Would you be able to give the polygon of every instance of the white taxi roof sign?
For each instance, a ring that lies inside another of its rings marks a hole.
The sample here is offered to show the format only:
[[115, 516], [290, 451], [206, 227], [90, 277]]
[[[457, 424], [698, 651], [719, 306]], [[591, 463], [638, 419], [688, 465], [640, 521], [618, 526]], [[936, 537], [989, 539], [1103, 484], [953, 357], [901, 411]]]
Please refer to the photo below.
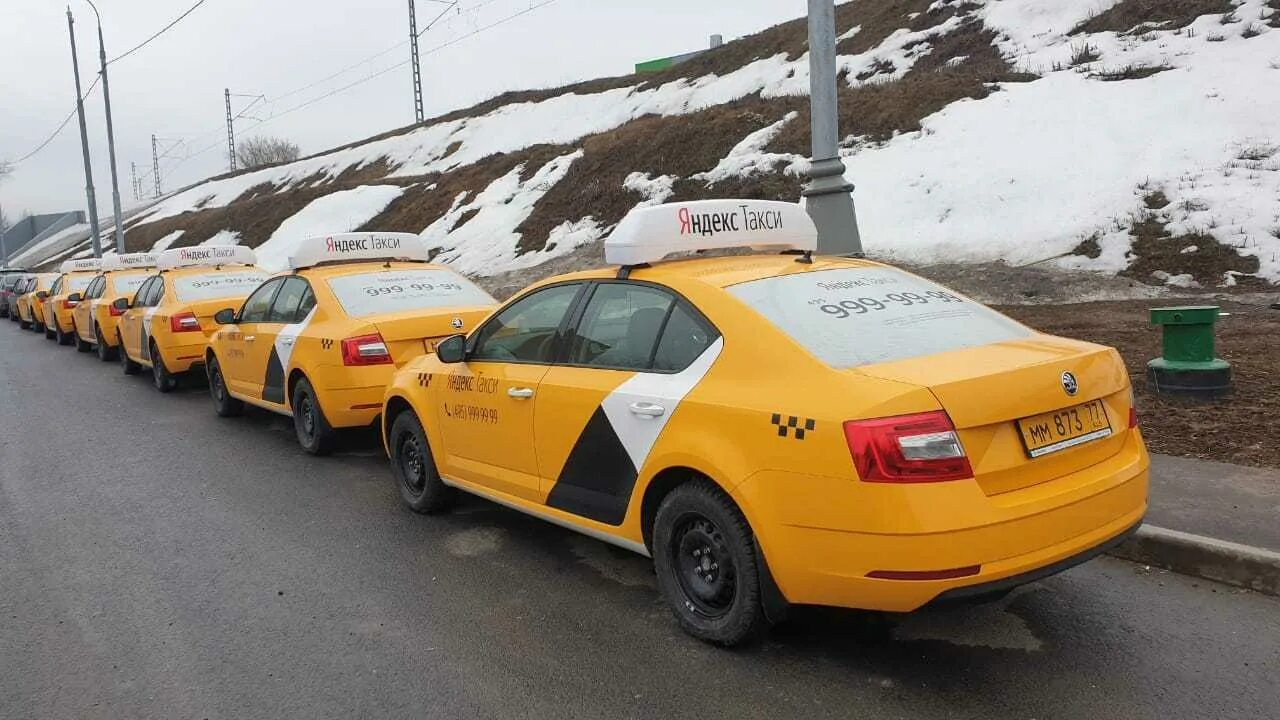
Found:
[[155, 268], [157, 259], [154, 253], [145, 252], [108, 255], [104, 256], [101, 260], [101, 270], [105, 272], [133, 269]]
[[723, 248], [775, 248], [813, 252], [817, 245], [816, 227], [805, 209], [799, 204], [777, 201], [723, 199], [674, 203], [634, 209], [627, 214], [603, 244], [606, 263], [628, 266], [658, 261], [674, 253]]
[[98, 258], [83, 258], [64, 261], [60, 267], [60, 272], [65, 273], [93, 271], [97, 271], [101, 269], [101, 260]]
[[251, 248], [237, 245], [218, 245], [216, 246], [197, 246], [169, 249], [160, 253], [156, 260], [156, 266], [160, 271], [191, 267], [214, 267], [222, 265], [255, 265], [257, 256]]
[[287, 267], [292, 270], [311, 267], [328, 262], [349, 262], [381, 260], [429, 261], [429, 256], [421, 237], [412, 233], [386, 232], [355, 232], [313, 237], [301, 241], [288, 259]]

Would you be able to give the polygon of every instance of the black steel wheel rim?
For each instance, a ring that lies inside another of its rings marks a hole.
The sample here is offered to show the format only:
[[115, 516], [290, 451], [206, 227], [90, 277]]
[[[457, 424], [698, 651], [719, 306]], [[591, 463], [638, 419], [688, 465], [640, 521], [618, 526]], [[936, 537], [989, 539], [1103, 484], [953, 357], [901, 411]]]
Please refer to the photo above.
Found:
[[400, 441], [397, 455], [399, 459], [402, 478], [406, 487], [414, 496], [419, 495], [424, 491], [426, 483], [426, 476], [424, 458], [416, 437], [411, 433], [404, 433]]
[[220, 402], [224, 400], [226, 395], [226, 391], [220, 371], [217, 365], [214, 365], [211, 371], [211, 385], [215, 399]]
[[305, 437], [309, 439], [314, 436], [316, 423], [314, 415], [314, 407], [311, 399], [309, 395], [304, 393], [301, 400], [299, 409], [301, 422], [301, 427]]
[[672, 568], [679, 586], [689, 608], [701, 615], [713, 618], [724, 616], [732, 609], [736, 596], [736, 567], [732, 553], [722, 532], [711, 520], [699, 514], [691, 513], [682, 518], [676, 526], [669, 549]]

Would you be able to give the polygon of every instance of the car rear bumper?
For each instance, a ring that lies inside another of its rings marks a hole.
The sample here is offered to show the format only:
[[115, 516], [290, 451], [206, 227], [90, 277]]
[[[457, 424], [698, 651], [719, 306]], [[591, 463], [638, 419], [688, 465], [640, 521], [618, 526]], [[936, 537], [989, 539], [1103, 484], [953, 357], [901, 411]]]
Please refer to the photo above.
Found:
[[185, 373], [203, 367], [205, 350], [207, 346], [207, 342], [181, 345], [171, 347], [159, 348], [166, 369], [171, 373]]
[[352, 428], [369, 426], [378, 418], [382, 410], [382, 400], [385, 393], [385, 386], [372, 386], [368, 387], [318, 390], [321, 407], [330, 426], [337, 428]]
[[[803, 512], [777, 515], [778, 495], [760, 491], [759, 484], [777, 485], [794, 494], [805, 485], [794, 476], [766, 473], [745, 483], [734, 492], [752, 524], [778, 588], [789, 603], [907, 612], [937, 600], [992, 593], [1044, 577], [1085, 561], [1139, 525], [1147, 509], [1148, 458], [1135, 434], [1136, 450], [1069, 476], [1025, 489], [1023, 496], [1013, 493], [976, 500], [955, 488], [902, 487], [901, 492], [912, 501], [882, 511], [894, 515], [908, 509], [896, 530], [889, 521], [874, 528], [851, 527], [836, 529], [805, 521]], [[948, 527], [931, 528], [919, 520], [930, 515], [919, 508], [948, 502], [953, 520]], [[908, 573], [951, 573], [953, 577], [901, 579]], [[809, 508], [831, 503], [831, 498], [810, 498]], [[988, 518], [985, 522], [968, 525], [962, 520], [969, 515]], [[849, 492], [858, 493], [857, 481], [850, 480]], [[888, 574], [895, 578], [871, 577], [871, 573]]]

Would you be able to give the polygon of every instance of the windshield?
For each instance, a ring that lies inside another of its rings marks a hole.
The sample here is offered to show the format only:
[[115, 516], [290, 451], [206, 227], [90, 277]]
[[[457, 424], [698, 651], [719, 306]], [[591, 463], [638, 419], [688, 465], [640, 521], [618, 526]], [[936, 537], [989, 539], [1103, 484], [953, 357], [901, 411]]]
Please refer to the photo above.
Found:
[[984, 306], [933, 283], [892, 268], [866, 267], [817, 271], [763, 279], [730, 286], [727, 291], [760, 314], [825, 363], [835, 368], [847, 368], [917, 357], [1027, 337], [1032, 331]]
[[216, 271], [195, 275], [185, 275], [174, 279], [173, 283], [176, 296], [179, 301], [184, 303], [223, 298], [246, 297], [256, 288], [269, 277], [267, 272], [250, 268], [228, 271]]
[[459, 274], [449, 270], [424, 268], [420, 269], [396, 269], [335, 277], [328, 280], [328, 284], [345, 312], [349, 317], [362, 317], [377, 314], [387, 314], [410, 310], [458, 306], [484, 306], [497, 304], [495, 300], [484, 291]]

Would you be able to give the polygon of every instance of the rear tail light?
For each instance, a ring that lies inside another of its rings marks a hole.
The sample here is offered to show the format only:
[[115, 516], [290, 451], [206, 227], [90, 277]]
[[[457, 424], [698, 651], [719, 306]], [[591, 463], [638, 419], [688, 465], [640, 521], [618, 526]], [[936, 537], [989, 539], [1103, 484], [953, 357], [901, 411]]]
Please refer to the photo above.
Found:
[[344, 366], [360, 366], [386, 364], [392, 364], [392, 359], [388, 348], [380, 334], [375, 333], [341, 340], [341, 348]]
[[1139, 423], [1136, 407], [1131, 405], [1129, 410], [1128, 421], [1128, 425], [1129, 429], [1134, 429], [1138, 427]]
[[72, 309], [76, 307], [78, 302], [65, 299], [62, 302], [62, 309], [67, 310]]
[[171, 332], [175, 333], [188, 332], [196, 332], [201, 331], [201, 326], [198, 320], [194, 314], [190, 312], [185, 312], [174, 315], [170, 317]]
[[108, 306], [109, 315], [115, 317], [122, 316], [126, 310], [117, 308], [114, 304]]
[[973, 471], [952, 422], [944, 410], [926, 413], [869, 420], [849, 421], [844, 424], [845, 435], [859, 476], [864, 482], [897, 483], [930, 483], [972, 478]]

